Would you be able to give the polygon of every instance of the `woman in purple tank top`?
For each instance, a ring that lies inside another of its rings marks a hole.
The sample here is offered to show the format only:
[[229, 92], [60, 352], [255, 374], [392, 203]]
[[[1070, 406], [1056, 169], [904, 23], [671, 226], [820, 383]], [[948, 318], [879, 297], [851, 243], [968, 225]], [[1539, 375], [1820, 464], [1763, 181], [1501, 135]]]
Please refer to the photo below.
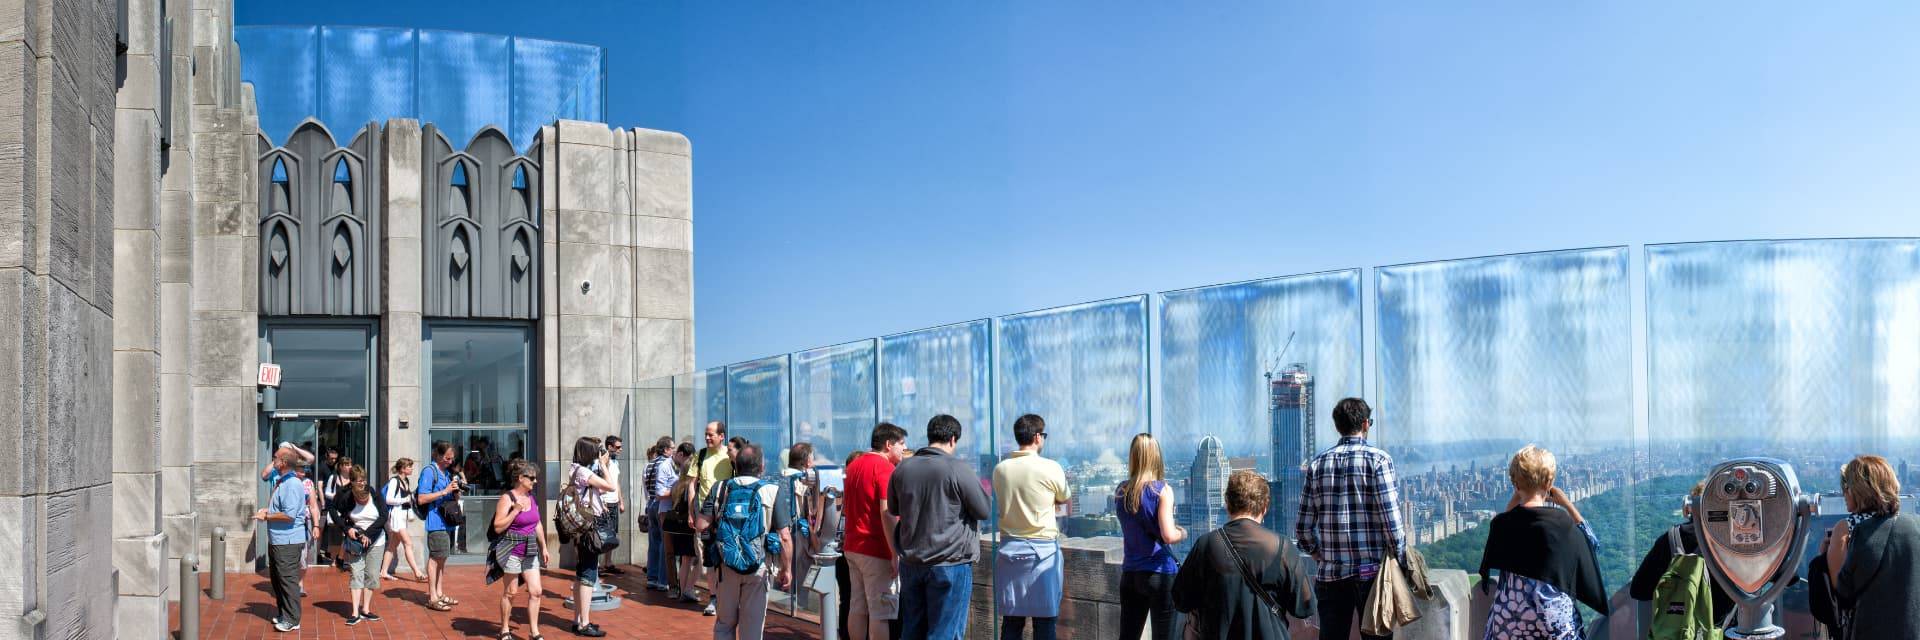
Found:
[[540, 567], [550, 564], [549, 553], [542, 542], [546, 538], [537, 497], [533, 490], [538, 478], [534, 465], [524, 460], [515, 460], [507, 468], [512, 488], [499, 498], [489, 531], [491, 540], [488, 555], [487, 585], [506, 577], [500, 600], [501, 622], [500, 638], [512, 639], [511, 624], [513, 601], [523, 583], [528, 591], [528, 626], [531, 632], [529, 640], [542, 639], [537, 622], [541, 614], [542, 590]]
[[1114, 500], [1123, 535], [1125, 553], [1121, 581], [1121, 638], [1139, 638], [1151, 614], [1153, 640], [1172, 639], [1171, 627], [1174, 614], [1172, 588], [1178, 565], [1171, 546], [1187, 538], [1187, 531], [1175, 523], [1173, 493], [1164, 481], [1164, 469], [1160, 448], [1150, 435], [1143, 433], [1133, 439], [1130, 450], [1128, 479], [1116, 488]]

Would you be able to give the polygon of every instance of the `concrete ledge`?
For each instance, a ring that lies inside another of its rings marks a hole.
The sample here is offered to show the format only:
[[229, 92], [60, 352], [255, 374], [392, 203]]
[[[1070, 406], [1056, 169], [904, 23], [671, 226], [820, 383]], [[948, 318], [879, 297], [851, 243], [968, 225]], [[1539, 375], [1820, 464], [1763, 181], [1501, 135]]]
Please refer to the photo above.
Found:
[[169, 584], [166, 580], [166, 536], [163, 532], [149, 536], [113, 539], [113, 565], [121, 573], [118, 587], [120, 595], [160, 597], [166, 595]]

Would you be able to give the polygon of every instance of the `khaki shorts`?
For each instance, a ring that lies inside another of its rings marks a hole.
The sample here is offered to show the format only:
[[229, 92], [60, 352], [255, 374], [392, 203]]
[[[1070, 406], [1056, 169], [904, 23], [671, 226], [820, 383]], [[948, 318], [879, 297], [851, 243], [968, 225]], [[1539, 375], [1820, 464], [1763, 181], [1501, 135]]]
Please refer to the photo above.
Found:
[[851, 591], [848, 604], [850, 623], [853, 617], [860, 616], [867, 620], [898, 620], [899, 582], [893, 575], [893, 565], [891, 561], [858, 553], [845, 553], [851, 573]]
[[427, 535], [427, 545], [430, 559], [445, 559], [449, 557], [452, 544], [451, 531], [430, 531]]
[[358, 558], [349, 563], [350, 573], [349, 589], [361, 589], [378, 590], [380, 574], [383, 567], [383, 557], [384, 545], [376, 545], [366, 549], [364, 553]]

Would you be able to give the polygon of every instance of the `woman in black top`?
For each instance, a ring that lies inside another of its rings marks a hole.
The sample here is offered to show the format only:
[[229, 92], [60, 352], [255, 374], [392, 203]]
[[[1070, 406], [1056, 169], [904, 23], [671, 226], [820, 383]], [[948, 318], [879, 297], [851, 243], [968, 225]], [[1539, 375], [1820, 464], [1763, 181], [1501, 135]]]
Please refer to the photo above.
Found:
[[1882, 456], [1858, 456], [1842, 469], [1842, 490], [1850, 515], [1832, 527], [1823, 552], [1842, 639], [1920, 638], [1920, 522], [1910, 515], [1900, 513], [1899, 481], [1890, 465]]
[[1230, 522], [1199, 539], [1174, 578], [1174, 608], [1189, 616], [1189, 624], [1197, 624], [1198, 637], [1207, 640], [1281, 640], [1289, 637], [1286, 616], [1303, 619], [1314, 614], [1314, 603], [1307, 573], [1291, 540], [1267, 530], [1260, 523], [1270, 504], [1268, 481], [1253, 471], [1243, 470], [1232, 473], [1225, 494]]

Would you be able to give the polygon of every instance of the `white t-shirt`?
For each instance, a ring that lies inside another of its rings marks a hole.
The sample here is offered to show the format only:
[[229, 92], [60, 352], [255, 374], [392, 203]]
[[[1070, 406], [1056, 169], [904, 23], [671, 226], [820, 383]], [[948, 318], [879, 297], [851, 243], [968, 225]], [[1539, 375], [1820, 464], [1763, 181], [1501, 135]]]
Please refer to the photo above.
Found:
[[572, 468], [572, 473], [570, 481], [580, 486], [588, 503], [593, 509], [596, 516], [605, 514], [603, 491], [591, 485], [589, 478], [596, 474], [587, 467], [573, 463]]
[[[614, 459], [609, 459], [608, 463], [608, 467], [605, 471], [604, 477], [617, 487], [619, 482], [619, 478], [620, 470], [618, 461]], [[617, 491], [607, 491], [602, 493], [601, 498], [605, 504], [615, 504], [620, 502], [620, 496]]]
[[[363, 531], [369, 531], [381, 514], [382, 505], [370, 499], [367, 503], [357, 504], [349, 514], [350, 520], [355, 527]], [[384, 545], [384, 535], [373, 543], [370, 547], [379, 547]]]

